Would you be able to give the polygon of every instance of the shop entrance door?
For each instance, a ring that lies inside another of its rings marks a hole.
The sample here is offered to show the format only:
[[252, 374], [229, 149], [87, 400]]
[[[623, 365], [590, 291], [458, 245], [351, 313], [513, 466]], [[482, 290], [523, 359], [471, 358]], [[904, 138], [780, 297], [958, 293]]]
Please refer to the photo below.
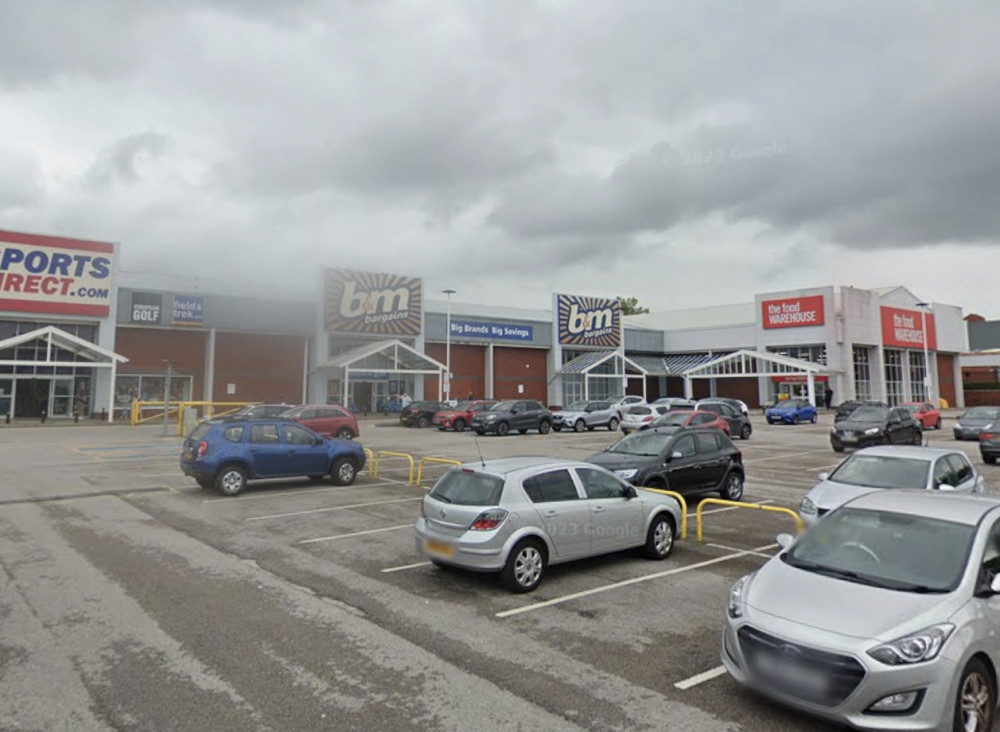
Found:
[[47, 379], [33, 379], [16, 379], [14, 394], [14, 417], [27, 419], [40, 418], [43, 411], [47, 414], [49, 410], [50, 385], [51, 381]]

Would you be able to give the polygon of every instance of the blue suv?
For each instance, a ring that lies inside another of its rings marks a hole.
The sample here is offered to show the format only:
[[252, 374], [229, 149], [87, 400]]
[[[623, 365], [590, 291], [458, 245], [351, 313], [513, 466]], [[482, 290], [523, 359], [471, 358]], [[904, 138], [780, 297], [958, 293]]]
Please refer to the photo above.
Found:
[[766, 411], [766, 418], [769, 425], [778, 422], [789, 424], [798, 424], [802, 422], [816, 423], [817, 419], [817, 408], [804, 399], [793, 398], [780, 401]]
[[294, 422], [278, 419], [207, 420], [196, 426], [184, 443], [180, 466], [184, 474], [193, 477], [203, 489], [214, 487], [228, 497], [241, 493], [251, 479], [306, 476], [314, 480], [321, 480], [329, 475], [337, 486], [353, 484], [359, 470], [365, 465], [366, 457], [363, 447], [354, 441], [327, 439]]

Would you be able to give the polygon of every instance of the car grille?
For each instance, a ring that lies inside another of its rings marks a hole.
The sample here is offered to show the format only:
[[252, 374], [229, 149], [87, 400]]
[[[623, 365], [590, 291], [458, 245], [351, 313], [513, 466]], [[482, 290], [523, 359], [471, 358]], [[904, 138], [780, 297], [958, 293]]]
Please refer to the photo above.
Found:
[[[748, 626], [744, 626], [737, 632], [743, 654], [755, 676], [775, 685], [783, 694], [824, 707], [835, 707], [844, 702], [860, 684], [866, 675], [866, 669], [854, 657], [827, 652], [788, 642]], [[763, 660], [768, 658], [772, 661], [766, 666], [773, 668], [775, 663], [786, 670], [780, 673], [762, 671]], [[823, 680], [822, 684], [804, 683], [809, 678]]]

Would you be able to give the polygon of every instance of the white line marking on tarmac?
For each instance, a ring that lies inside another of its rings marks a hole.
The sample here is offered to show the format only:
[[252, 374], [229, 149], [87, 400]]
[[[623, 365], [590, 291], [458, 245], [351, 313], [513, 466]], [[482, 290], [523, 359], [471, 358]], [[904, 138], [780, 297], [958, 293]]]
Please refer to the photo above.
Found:
[[420, 567], [430, 566], [433, 562], [427, 561], [390, 568], [382, 569], [380, 573], [392, 573]]
[[744, 461], [744, 464], [752, 464], [767, 461], [783, 459], [828, 452], [825, 450], [814, 450], [805, 452], [786, 454], [749, 460]]
[[364, 503], [305, 510], [301, 511], [267, 515], [248, 518], [244, 522], [262, 521], [269, 519], [291, 517], [319, 513], [347, 510], [366, 507], [416, 501], [422, 500], [421, 496], [412, 498], [396, 499], [386, 501], [368, 502]]
[[[712, 509], [701, 511], [702, 515], [714, 514], [714, 513], [737, 510], [741, 507], [732, 506], [722, 507], [723, 508]], [[753, 502], [760, 505], [772, 504], [776, 501], [770, 499]], [[693, 511], [687, 514], [688, 517], [696, 517], [696, 511]]]
[[407, 524], [362, 531], [303, 540], [299, 541], [298, 544], [308, 544], [331, 541], [340, 539], [391, 531], [400, 530], [406, 528], [411, 528], [415, 525], [412, 523]]
[[203, 499], [202, 503], [215, 503], [219, 502], [232, 503], [244, 501], [275, 498], [296, 495], [311, 494], [369, 488], [398, 484], [403, 481], [387, 480], [388, 481], [369, 484], [355, 484], [347, 486], [335, 486], [323, 488], [309, 488], [290, 490], [277, 490], [264, 494], [255, 494], [232, 497], [226, 497]]
[[757, 552], [763, 551], [777, 547], [776, 543], [752, 549], [684, 566], [610, 584], [517, 608], [496, 613], [494, 617], [503, 618], [559, 604], [573, 600], [635, 584], [681, 573], [751, 555]]
[[771, 559], [773, 555], [765, 554], [760, 552], [744, 550], [739, 548], [715, 543], [707, 543], [706, 546], [708, 546], [732, 552], [747, 551], [751, 554], [766, 559]]
[[726, 671], [725, 666], [719, 666], [715, 668], [696, 675], [682, 681], [674, 684], [675, 688], [682, 690], [687, 690], [705, 682], [719, 677], [725, 675]]

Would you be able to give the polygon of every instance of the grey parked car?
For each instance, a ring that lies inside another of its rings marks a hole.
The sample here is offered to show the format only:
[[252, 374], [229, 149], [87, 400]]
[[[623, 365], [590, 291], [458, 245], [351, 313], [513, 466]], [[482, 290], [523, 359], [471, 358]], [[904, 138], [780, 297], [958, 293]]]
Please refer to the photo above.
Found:
[[650, 559], [663, 559], [670, 555], [681, 516], [679, 504], [670, 497], [634, 487], [604, 469], [590, 464], [546, 458], [506, 458], [470, 464], [449, 470], [422, 500], [421, 514], [416, 523], [416, 548], [434, 563], [483, 572], [500, 572], [507, 586], [517, 592], [530, 592], [541, 583], [547, 566], [639, 546]]
[[876, 491], [853, 499], [795, 540], [786, 534], [777, 538], [784, 550], [754, 573], [741, 578], [730, 591], [720, 657], [728, 672], [739, 682], [791, 706], [838, 723], [866, 730], [992, 730], [997, 703], [997, 670], [1000, 666], [1000, 575], [1000, 502], [986, 497], [957, 494], [934, 495], [925, 491]]
[[552, 428], [556, 431], [560, 431], [565, 428], [580, 432], [587, 430], [593, 430], [598, 427], [605, 427], [612, 431], [617, 430], [620, 422], [618, 407], [607, 401], [580, 401], [569, 405], [565, 410], [553, 413]]
[[985, 482], [963, 452], [955, 450], [910, 446], [885, 446], [864, 449], [845, 459], [832, 474], [821, 473], [818, 477], [821, 482], [803, 498], [798, 513], [807, 524], [813, 524], [825, 514], [859, 495], [881, 489], [915, 489], [977, 493], [985, 493]]
[[984, 429], [992, 429], [993, 424], [1000, 421], [1000, 407], [980, 406], [971, 408], [959, 417], [953, 429], [955, 440], [977, 440]]
[[506, 436], [512, 431], [523, 434], [530, 430], [536, 430], [541, 434], [548, 434], [552, 425], [552, 413], [539, 402], [532, 400], [509, 400], [496, 403], [486, 410], [473, 414], [470, 426], [480, 436], [492, 432], [499, 436]]

